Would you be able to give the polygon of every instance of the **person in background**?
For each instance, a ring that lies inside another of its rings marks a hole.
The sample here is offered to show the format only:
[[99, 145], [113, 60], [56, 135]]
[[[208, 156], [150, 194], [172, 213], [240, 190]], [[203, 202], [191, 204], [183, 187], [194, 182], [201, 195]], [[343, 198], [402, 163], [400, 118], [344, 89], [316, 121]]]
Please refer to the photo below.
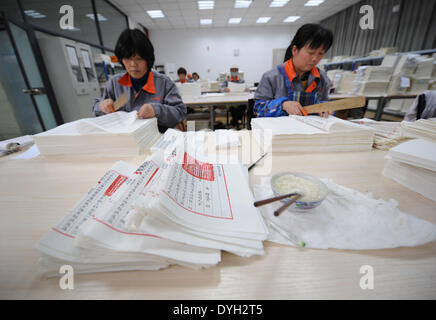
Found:
[[182, 100], [175, 83], [168, 77], [151, 69], [155, 61], [153, 45], [145, 34], [138, 29], [133, 30], [127, 29], [121, 33], [116, 44], [115, 51], [116, 56], [126, 70], [126, 73], [114, 75], [106, 84], [103, 95], [101, 98], [95, 100], [93, 112], [95, 116], [99, 116], [110, 113], [114, 111], [113, 107], [114, 101], [124, 93], [128, 95], [128, 102], [117, 111], [138, 111], [138, 117], [146, 119], [156, 117], [158, 122], [159, 131], [163, 133], [168, 128], [173, 128], [182, 123], [186, 116], [187, 110]]
[[198, 81], [200, 78], [197, 72], [194, 72], [192, 75], [193, 82], [194, 81]]
[[[247, 107], [246, 105], [240, 105], [238, 106], [232, 106], [227, 110], [229, 110], [231, 115], [231, 119], [230, 124], [234, 127], [238, 129], [239, 129], [239, 121], [243, 119], [243, 116]], [[245, 81], [239, 78], [239, 68], [233, 65], [230, 69], [230, 74], [227, 78], [223, 83], [221, 87], [221, 92], [230, 92], [231, 90], [232, 89], [228, 88], [228, 82], [241, 83], [245, 83]], [[245, 88], [244, 91], [247, 92], [249, 91], [248, 88]]]
[[[229, 82], [240, 83], [245, 83], [244, 80], [240, 79], [239, 76], [239, 68], [235, 66], [232, 66], [230, 69], [230, 76], [227, 76], [227, 79], [222, 83], [221, 88], [221, 92], [229, 92], [231, 91], [229, 87], [228, 89], [228, 84]], [[247, 87], [245, 91], [249, 91]]]
[[415, 121], [421, 119], [427, 119], [436, 117], [436, 91], [425, 91], [421, 94], [416, 97], [413, 103], [406, 114], [404, 118], [405, 121]]
[[[254, 108], [254, 112], [257, 117], [274, 117], [291, 115], [303, 115], [304, 111], [301, 107], [327, 101], [330, 87], [330, 82], [325, 72], [319, 69], [317, 65], [331, 46], [333, 42], [333, 35], [331, 31], [317, 24], [305, 24], [298, 29], [285, 55], [284, 63], [271, 70], [264, 73], [255, 93], [254, 97], [255, 101]], [[319, 115], [328, 116], [329, 113], [324, 113]]]
[[185, 83], [190, 82], [187, 77], [187, 72], [185, 68], [181, 67], [177, 70], [178, 77], [179, 79], [175, 82]]

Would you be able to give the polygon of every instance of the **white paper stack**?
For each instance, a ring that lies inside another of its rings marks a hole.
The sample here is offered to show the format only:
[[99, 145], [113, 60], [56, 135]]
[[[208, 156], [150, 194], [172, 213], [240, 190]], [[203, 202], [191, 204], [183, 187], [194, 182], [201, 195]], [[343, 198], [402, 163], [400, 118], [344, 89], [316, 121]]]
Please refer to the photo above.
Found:
[[392, 67], [378, 66], [362, 66], [357, 69], [356, 76], [356, 80], [361, 81], [366, 81], [381, 82], [390, 81], [390, 79], [392, 75], [393, 69]]
[[393, 95], [406, 94], [411, 85], [411, 81], [409, 77], [399, 76], [392, 76], [391, 80], [388, 87], [387, 92], [389, 95]]
[[414, 54], [404, 54], [406, 55], [401, 55], [394, 68], [393, 73], [394, 76], [412, 76], [414, 73], [416, 69], [417, 65], [417, 61], [416, 59], [421, 56], [420, 55]]
[[401, 124], [404, 134], [412, 137], [430, 140], [431, 141], [436, 142], [436, 118], [431, 118], [429, 119], [420, 119], [416, 121], [402, 121]]
[[425, 79], [431, 78], [436, 68], [435, 65], [435, 58], [422, 58], [417, 61], [417, 67], [415, 71], [414, 76], [417, 78], [427, 78]]
[[383, 171], [383, 176], [390, 178], [408, 188], [436, 202], [436, 143], [427, 140], [419, 139], [415, 139], [403, 143], [391, 149], [388, 155], [388, 160]]
[[336, 70], [331, 70], [327, 71], [327, 75], [333, 87], [336, 88], [338, 87], [340, 80], [344, 71], [341, 69], [334, 69]]
[[228, 83], [228, 87], [230, 90], [230, 92], [236, 92], [241, 93], [245, 91], [246, 85], [245, 83], [237, 83], [229, 81]]
[[123, 162], [117, 162], [80, 201], [70, 210], [58, 224], [54, 227], [36, 244], [36, 248], [41, 252], [40, 265], [40, 272], [48, 276], [59, 276], [59, 267], [66, 264], [73, 266], [75, 273], [131, 270], [157, 270], [175, 264], [193, 268], [207, 267], [215, 265], [220, 261], [220, 251], [188, 245], [161, 238], [151, 233], [132, 232], [128, 229], [126, 220], [131, 213], [133, 203], [140, 194], [149, 192], [160, 169], [158, 162], [160, 158], [148, 158], [139, 168]]
[[353, 92], [354, 85], [353, 83], [355, 80], [357, 75], [353, 72], [349, 71], [344, 71], [341, 76], [339, 81], [336, 87], [335, 92], [340, 93], [349, 93]]
[[261, 147], [266, 153], [270, 148], [272, 152], [320, 152], [343, 151], [352, 151], [371, 150], [374, 137], [374, 129], [363, 126], [331, 116], [328, 119], [317, 116], [287, 116], [289, 117], [267, 118], [254, 118], [251, 122], [253, 135]]
[[431, 79], [430, 78], [426, 79], [422, 78], [411, 77], [411, 85], [408, 91], [406, 92], [409, 94], [420, 94], [427, 90], [428, 90], [430, 83]]
[[187, 83], [181, 84], [181, 90], [180, 88], [182, 98], [184, 97], [201, 96], [201, 83], [195, 82], [193, 83]]
[[353, 93], [358, 95], [375, 96], [382, 95], [386, 94], [393, 71], [393, 67], [375, 66], [362, 66], [357, 69], [355, 80], [353, 81], [354, 86]]
[[64, 124], [48, 131], [35, 135], [34, 139], [42, 155], [63, 155], [112, 156], [116, 154], [120, 156], [131, 156], [138, 155], [144, 152], [147, 147], [159, 137], [156, 118], [148, 119], [138, 119], [136, 110], [129, 113], [121, 111], [117, 111], [100, 117], [83, 119]]
[[199, 161], [185, 151], [182, 163], [176, 161], [169, 165], [160, 177], [161, 183], [156, 185], [154, 192], [141, 195], [136, 204], [137, 215], [131, 218], [138, 232], [152, 233], [164, 238], [190, 245], [213, 249], [223, 250], [245, 257], [264, 254], [262, 241], [267, 238], [268, 230], [257, 208], [253, 206], [254, 199], [249, 188], [247, 170], [239, 164], [215, 164]]
[[361, 125], [373, 128], [375, 131], [374, 139], [374, 143], [373, 147], [377, 149], [388, 150], [393, 147], [403, 142], [413, 138], [404, 134], [402, 127], [400, 122], [377, 121], [370, 119], [365, 118], [363, 119], [350, 120]]

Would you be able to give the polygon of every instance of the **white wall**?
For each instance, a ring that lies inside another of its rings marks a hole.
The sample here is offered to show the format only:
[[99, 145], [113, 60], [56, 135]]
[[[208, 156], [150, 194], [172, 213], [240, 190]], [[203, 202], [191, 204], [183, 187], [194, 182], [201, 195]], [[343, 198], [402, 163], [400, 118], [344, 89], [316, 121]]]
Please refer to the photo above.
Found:
[[[175, 62], [176, 68], [185, 67], [189, 73], [198, 72], [201, 78], [207, 78], [215, 81], [220, 72], [229, 72], [229, 68], [233, 65], [237, 65], [241, 71], [245, 71], [245, 81], [251, 83], [259, 81], [263, 73], [272, 68], [272, 54], [273, 48], [287, 48], [297, 28], [288, 27], [253, 27], [201, 29], [155, 30], [150, 30], [150, 38], [155, 49], [155, 65]], [[239, 49], [239, 56], [234, 56], [234, 49]]]

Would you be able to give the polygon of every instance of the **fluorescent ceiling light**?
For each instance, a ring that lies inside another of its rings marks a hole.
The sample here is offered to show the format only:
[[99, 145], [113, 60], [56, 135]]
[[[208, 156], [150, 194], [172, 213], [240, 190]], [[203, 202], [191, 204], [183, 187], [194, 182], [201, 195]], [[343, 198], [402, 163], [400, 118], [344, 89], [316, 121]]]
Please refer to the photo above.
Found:
[[200, 19], [200, 24], [203, 25], [207, 25], [212, 24], [212, 19]]
[[214, 2], [216, 1], [198, 1], [198, 9], [201, 10], [214, 9]]
[[[106, 18], [100, 14], [98, 12], [97, 17], [98, 21], [107, 21], [107, 18]], [[87, 17], [93, 20], [95, 20], [94, 14], [86, 14]]]
[[300, 16], [291, 16], [287, 17], [287, 18], [282, 21], [284, 22], [294, 22], [300, 18]]
[[259, 17], [256, 22], [257, 23], [266, 23], [272, 18], [270, 17]]
[[149, 16], [153, 19], [157, 18], [161, 18], [165, 17], [162, 11], [160, 10], [148, 10], [146, 11]]
[[234, 8], [247, 8], [251, 5], [252, 1], [253, 0], [236, 0], [235, 3]]
[[230, 24], [239, 24], [241, 22], [242, 18], [230, 18], [228, 22]]
[[274, 0], [270, 3], [269, 7], [282, 7], [286, 5], [289, 1], [290, 0]]
[[310, 0], [303, 5], [305, 6], [318, 6], [325, 1], [323, 0]]
[[37, 15], [33, 15], [32, 18], [45, 18], [46, 16], [47, 15], [39, 14]]

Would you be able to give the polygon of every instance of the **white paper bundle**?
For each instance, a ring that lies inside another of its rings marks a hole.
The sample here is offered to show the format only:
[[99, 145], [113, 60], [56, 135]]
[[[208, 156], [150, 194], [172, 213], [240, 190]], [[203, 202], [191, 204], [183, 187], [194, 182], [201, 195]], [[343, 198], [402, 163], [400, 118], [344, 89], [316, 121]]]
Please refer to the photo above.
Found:
[[254, 118], [251, 122], [253, 135], [263, 150], [267, 152], [270, 148], [273, 152], [320, 152], [343, 151], [354, 151], [371, 150], [374, 137], [374, 129], [363, 126], [331, 116], [328, 119], [317, 116], [287, 116], [289, 117], [265, 118]]
[[155, 191], [141, 196], [136, 204], [137, 217], [142, 214], [143, 218], [134, 218], [139, 232], [151, 232], [164, 238], [206, 248], [224, 250], [242, 256], [250, 256], [254, 254], [263, 254], [263, 247], [262, 242], [267, 236], [267, 229], [259, 212], [253, 205], [254, 200], [248, 184], [248, 176], [245, 169], [239, 164], [213, 164], [200, 161], [191, 157], [187, 152], [183, 154], [183, 163], [174, 163], [168, 166], [167, 171], [161, 178], [162, 183], [156, 187]]
[[245, 83], [237, 83], [229, 81], [228, 83], [228, 87], [230, 90], [230, 92], [234, 92], [241, 93], [245, 91], [246, 85]]
[[120, 156], [131, 156], [138, 155], [144, 152], [146, 148], [156, 140], [159, 135], [156, 118], [148, 119], [138, 119], [136, 110], [129, 113], [122, 111], [118, 111], [100, 117], [83, 119], [67, 123], [42, 133], [34, 135], [34, 139], [42, 155], [63, 155], [110, 156], [116, 154]]
[[42, 253], [40, 261], [40, 272], [49, 275], [57, 275], [59, 268], [62, 264], [70, 264], [78, 273], [123, 270], [155, 270], [166, 267], [170, 264], [177, 264], [193, 268], [207, 267], [214, 265], [220, 261], [220, 254], [218, 250], [209, 249], [191, 246], [165, 239], [149, 233], [130, 232], [127, 226], [126, 220], [130, 213], [133, 203], [141, 193], [147, 193], [159, 171], [159, 165], [154, 161], [160, 158], [146, 160], [139, 168], [123, 162], [116, 163], [98, 182], [64, 217], [58, 224], [54, 227], [36, 244], [36, 248]]
[[416, 70], [417, 64], [416, 58], [420, 57], [420, 55], [414, 54], [404, 54], [406, 55], [401, 55], [398, 61], [395, 66], [393, 73], [393, 75], [398, 76], [412, 76]]
[[436, 142], [420, 139], [415, 139], [403, 143], [393, 148], [391, 148], [387, 157], [390, 159], [387, 163], [383, 171], [383, 175], [428, 198], [436, 202]]
[[390, 82], [388, 81], [358, 81], [357, 79], [353, 82], [354, 88], [352, 93], [356, 95], [371, 96], [381, 96], [385, 95]]
[[184, 97], [201, 96], [201, 83], [196, 82], [194, 83], [185, 83], [181, 85], [181, 94], [182, 98]]
[[392, 67], [380, 66], [362, 66], [357, 69], [356, 74], [356, 80], [370, 82], [370, 81], [379, 82], [390, 81], [393, 72], [393, 68]]
[[[392, 95], [407, 94], [407, 90], [409, 89], [411, 85], [411, 81], [409, 77], [399, 76], [393, 76], [388, 86], [387, 93], [390, 95]], [[392, 101], [396, 99], [393, 99], [389, 101]]]
[[420, 94], [427, 90], [428, 90], [431, 78], [426, 79], [411, 77], [411, 85], [407, 93], [410, 94]]
[[356, 78], [356, 74], [354, 72], [348, 71], [344, 71], [342, 74], [335, 90], [335, 92], [342, 93], [351, 93], [353, 90], [354, 86], [353, 82], [354, 82]]
[[420, 119], [416, 121], [402, 121], [401, 124], [404, 133], [409, 136], [423, 139], [427, 139], [431, 141], [436, 142], [436, 118], [432, 118], [428, 119]]
[[[436, 241], [436, 225], [408, 214], [398, 209], [398, 203], [394, 200], [375, 199], [371, 194], [364, 194], [337, 184], [329, 179], [321, 179], [328, 187], [329, 193], [325, 199], [318, 207], [306, 212], [293, 212], [289, 209], [285, 211], [278, 217], [273, 217], [273, 212], [280, 207], [283, 203], [277, 202], [260, 207], [262, 214], [269, 223], [270, 229], [269, 241], [295, 246], [297, 241], [303, 241], [308, 248], [326, 249], [330, 248], [354, 250], [369, 250], [400, 247], [404, 246], [408, 247], [421, 245], [429, 242]], [[270, 178], [263, 178], [260, 185], [254, 185], [254, 192], [257, 199], [264, 199], [273, 195], [270, 185]], [[271, 227], [271, 220], [276, 228]]]
[[388, 150], [393, 147], [403, 142], [412, 139], [403, 133], [402, 127], [400, 122], [381, 121], [377, 121], [370, 119], [365, 118], [363, 119], [351, 120], [352, 122], [357, 123], [361, 125], [373, 128], [375, 131], [374, 139], [374, 143], [373, 147], [377, 149], [384, 150]]
[[432, 78], [432, 76], [436, 68], [435, 62], [436, 62], [435, 58], [422, 58], [417, 61], [417, 67], [415, 71], [414, 76], [416, 78], [422, 78], [427, 79]]

